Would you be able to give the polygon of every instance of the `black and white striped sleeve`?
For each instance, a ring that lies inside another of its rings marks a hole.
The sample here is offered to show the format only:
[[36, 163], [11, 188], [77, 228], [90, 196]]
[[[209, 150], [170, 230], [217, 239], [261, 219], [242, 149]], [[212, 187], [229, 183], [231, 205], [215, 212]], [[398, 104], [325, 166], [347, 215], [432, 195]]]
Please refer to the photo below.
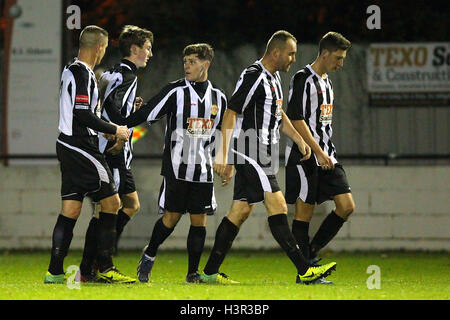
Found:
[[136, 126], [144, 122], [146, 122], [150, 125], [155, 122], [167, 115], [170, 110], [170, 105], [176, 105], [176, 89], [173, 85], [169, 84], [162, 89], [158, 94], [153, 97], [146, 103], [137, 111], [131, 114], [125, 121], [128, 128]]
[[74, 64], [69, 67], [69, 71], [71, 72], [73, 78], [73, 82], [75, 86], [74, 91], [75, 96], [74, 99], [74, 110], [89, 110], [90, 108], [91, 99], [89, 87], [90, 87], [90, 75], [88, 71], [84, 68], [76, 64]]
[[302, 72], [297, 72], [292, 78], [290, 83], [288, 105], [286, 114], [290, 120], [304, 120], [304, 102], [303, 104], [304, 95], [308, 93], [308, 86], [306, 82], [307, 78], [306, 74]]
[[227, 108], [227, 99], [224, 93], [221, 90], [222, 94], [223, 95], [220, 95], [221, 104], [220, 117], [219, 122], [216, 128], [218, 129], [216, 130], [221, 130], [221, 128], [223, 120], [223, 116]]
[[114, 134], [116, 133], [116, 127], [98, 118], [92, 111], [90, 106], [92, 97], [90, 88], [94, 80], [91, 78], [89, 73], [86, 69], [75, 64], [69, 67], [73, 77], [73, 83], [75, 83], [75, 93], [73, 114], [77, 121], [87, 127], [99, 132]]
[[259, 84], [262, 81], [261, 72], [254, 68], [249, 68], [244, 71], [241, 75], [236, 85], [236, 87], [231, 98], [230, 99], [228, 104], [228, 108], [234, 111], [238, 114], [242, 114], [246, 108], [250, 103]]
[[120, 125], [125, 125], [126, 121], [126, 113], [123, 113], [122, 110], [126, 105], [127, 96], [136, 85], [136, 77], [133, 75], [125, 73], [126, 74], [117, 74], [121, 77], [117, 77], [114, 81], [113, 87], [104, 99], [103, 107], [109, 118], [113, 123]]

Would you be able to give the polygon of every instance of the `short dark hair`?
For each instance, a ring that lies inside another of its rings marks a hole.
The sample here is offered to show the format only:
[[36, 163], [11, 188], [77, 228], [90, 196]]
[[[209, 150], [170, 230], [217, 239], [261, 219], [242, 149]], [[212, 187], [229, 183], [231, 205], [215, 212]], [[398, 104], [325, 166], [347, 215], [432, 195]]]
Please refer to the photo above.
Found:
[[323, 50], [326, 50], [330, 52], [333, 52], [337, 50], [344, 50], [344, 51], [348, 50], [351, 46], [351, 42], [347, 39], [341, 34], [336, 32], [327, 32], [329, 33], [325, 34], [319, 42], [319, 54], [321, 54]]
[[104, 29], [95, 25], [91, 25], [87, 26], [81, 31], [79, 39], [79, 44], [80, 48], [91, 48], [95, 46], [100, 43], [103, 39], [108, 38], [108, 32]]
[[195, 44], [192, 44], [185, 47], [183, 51], [183, 57], [193, 54], [197, 54], [198, 58], [202, 60], [207, 60], [211, 62], [213, 60], [214, 56], [214, 50], [212, 46], [206, 43], [199, 43]]
[[123, 28], [121, 33], [119, 37], [119, 48], [122, 56], [127, 57], [131, 56], [131, 45], [138, 45], [141, 49], [148, 39], [153, 46], [154, 37], [152, 32], [146, 29], [131, 25], [127, 25], [123, 27]]
[[283, 49], [285, 48], [286, 42], [290, 39], [291, 39], [296, 43], [297, 43], [297, 39], [290, 33], [287, 31], [283, 30], [279, 30], [274, 33], [271, 37], [267, 43], [266, 48], [266, 53], [272, 52], [271, 51], [276, 48]]

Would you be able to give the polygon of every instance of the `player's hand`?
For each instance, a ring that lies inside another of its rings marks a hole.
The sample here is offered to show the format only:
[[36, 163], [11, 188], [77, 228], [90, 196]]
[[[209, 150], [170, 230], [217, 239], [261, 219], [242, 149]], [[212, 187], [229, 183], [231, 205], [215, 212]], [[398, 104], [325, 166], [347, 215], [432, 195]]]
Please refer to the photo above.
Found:
[[114, 145], [105, 151], [108, 153], [112, 155], [116, 155], [120, 153], [123, 148], [125, 141], [118, 139], [117, 139]]
[[330, 170], [334, 169], [334, 165], [332, 160], [329, 156], [322, 152], [323, 153], [317, 154], [316, 153], [317, 160], [322, 170]]
[[222, 182], [222, 186], [224, 186], [228, 185], [232, 178], [234, 174], [234, 166], [232, 165], [226, 165], [225, 169], [224, 169], [222, 177], [221, 175]]
[[222, 185], [223, 186], [227, 185], [231, 180], [232, 177], [234, 173], [234, 167], [233, 165], [229, 165], [219, 159], [215, 158], [217, 159], [213, 162], [213, 168], [217, 175], [219, 175], [221, 179]]
[[126, 126], [118, 126], [117, 129], [116, 134], [116, 138], [119, 140], [127, 141], [129, 139], [130, 131]]
[[110, 141], [114, 141], [116, 138], [114, 134], [111, 134], [103, 133], [103, 135], [106, 139]]
[[309, 159], [311, 155], [311, 149], [303, 140], [302, 142], [297, 144], [298, 147], [300, 152], [303, 156], [300, 160], [300, 161], [304, 161]]
[[143, 98], [141, 97], [136, 97], [134, 104], [134, 107], [135, 111], [139, 110], [140, 108], [143, 104]]

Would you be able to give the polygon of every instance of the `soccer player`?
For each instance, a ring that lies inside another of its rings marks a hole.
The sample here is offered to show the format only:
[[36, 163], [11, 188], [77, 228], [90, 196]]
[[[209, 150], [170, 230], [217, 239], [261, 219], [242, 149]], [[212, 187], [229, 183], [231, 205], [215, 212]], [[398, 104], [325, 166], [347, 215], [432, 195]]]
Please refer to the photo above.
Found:
[[223, 143], [214, 164], [214, 169], [222, 178], [226, 185], [233, 175], [233, 166], [227, 162], [231, 139], [231, 133], [235, 128], [232, 151], [236, 170], [233, 200], [231, 208], [218, 227], [213, 248], [201, 278], [202, 282], [210, 283], [233, 284], [239, 283], [230, 279], [224, 273], [219, 273], [219, 269], [241, 226], [249, 216], [256, 203], [263, 201], [268, 214], [268, 222], [272, 235], [294, 264], [301, 281], [310, 282], [320, 277], [329, 275], [336, 265], [334, 262], [320, 267], [310, 267], [305, 259], [290, 230], [287, 219], [287, 205], [278, 185], [275, 174], [278, 168], [279, 130], [281, 125], [282, 132], [294, 141], [302, 154], [302, 161], [310, 157], [310, 149], [292, 125], [282, 108], [283, 96], [279, 72], [287, 72], [294, 61], [297, 50], [297, 39], [287, 31], [280, 30], [274, 33], [267, 44], [264, 56], [243, 71], [239, 79], [224, 116], [222, 127]]
[[93, 71], [94, 67], [100, 63], [105, 53], [108, 43], [108, 33], [102, 28], [95, 26], [87, 26], [80, 34], [78, 57], [63, 69], [60, 89], [59, 128], [60, 133], [57, 139], [56, 149], [62, 176], [61, 194], [62, 200], [62, 209], [53, 231], [51, 257], [48, 270], [44, 279], [44, 283], [62, 283], [64, 279], [63, 261], [68, 252], [73, 235], [73, 229], [81, 211], [84, 196], [89, 194], [100, 203], [101, 207], [98, 224], [97, 259], [99, 267], [99, 277], [109, 282], [119, 282], [130, 283], [136, 280], [124, 275], [115, 268], [112, 260], [111, 251], [114, 246], [117, 214], [120, 203], [111, 173], [103, 155], [99, 150], [98, 143], [98, 132], [114, 135], [121, 140], [126, 140], [130, 137], [128, 128], [103, 121], [99, 117], [97, 82]]
[[201, 43], [189, 45], [183, 49], [184, 78], [170, 83], [164, 87], [161, 91], [139, 110], [126, 119], [129, 128], [145, 121], [152, 123], [167, 115], [166, 133], [161, 173], [163, 179], [159, 199], [160, 212], [164, 215], [155, 223], [149, 243], [144, 250], [137, 269], [138, 279], [142, 282], [148, 282], [158, 249], [163, 242], [169, 237], [183, 214], [189, 213], [191, 224], [187, 238], [188, 264], [188, 271], [186, 277], [186, 283], [199, 283], [198, 265], [204, 246], [206, 234], [206, 216], [214, 214], [217, 206], [214, 195], [213, 180], [213, 148], [217, 133], [221, 128], [221, 120], [227, 106], [227, 99], [222, 90], [214, 86], [208, 79], [208, 71], [214, 56], [214, 49], [208, 44]]
[[[103, 73], [99, 81], [100, 95], [102, 102], [102, 118], [120, 125], [125, 124], [125, 119], [140, 105], [136, 105], [137, 73], [138, 68], [144, 68], [152, 55], [153, 35], [151, 31], [127, 24], [123, 29], [119, 37], [119, 47], [123, 58], [120, 63]], [[117, 248], [117, 244], [125, 226], [139, 209], [140, 205], [139, 200], [130, 166], [132, 159], [132, 129], [130, 129], [130, 138], [126, 141], [115, 139], [108, 140], [104, 135], [99, 135], [99, 150], [105, 154], [106, 160], [112, 173], [122, 205], [118, 212], [116, 232], [115, 252]], [[93, 268], [95, 258], [98, 217], [94, 214], [90, 222], [86, 235], [82, 262], [80, 266], [80, 271], [83, 281], [95, 280], [97, 274]]]
[[[313, 157], [306, 161], [300, 161], [302, 154], [292, 140], [287, 142], [286, 151], [286, 199], [288, 204], [295, 204], [295, 215], [291, 230], [306, 257], [313, 264], [320, 260], [316, 257], [319, 250], [325, 246], [335, 236], [354, 209], [355, 205], [344, 169], [337, 159], [336, 149], [332, 141], [332, 121], [334, 101], [334, 93], [332, 83], [327, 73], [336, 71], [342, 67], [351, 43], [339, 33], [329, 32], [319, 41], [319, 52], [315, 61], [297, 72], [291, 79], [287, 113], [297, 131], [301, 134], [314, 153]], [[333, 200], [336, 207], [325, 219], [309, 244], [309, 224], [313, 214], [315, 204], [319, 204], [327, 200]], [[319, 278], [316, 283], [330, 284], [330, 282]]]

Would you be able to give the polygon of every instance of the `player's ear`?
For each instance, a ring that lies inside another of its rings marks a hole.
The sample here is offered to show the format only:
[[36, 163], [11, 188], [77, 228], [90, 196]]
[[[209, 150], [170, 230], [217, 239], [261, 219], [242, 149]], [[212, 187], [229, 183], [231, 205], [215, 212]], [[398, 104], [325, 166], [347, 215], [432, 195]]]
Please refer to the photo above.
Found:
[[277, 59], [279, 58], [281, 52], [280, 48], [276, 47], [272, 50], [272, 52], [271, 53], [274, 58]]
[[321, 54], [322, 57], [325, 58], [325, 59], [329, 57], [330, 53], [331, 52], [326, 49], [323, 49], [323, 50]]
[[138, 53], [138, 46], [136, 44], [132, 44], [130, 48], [130, 54], [133, 55], [137, 55]]

